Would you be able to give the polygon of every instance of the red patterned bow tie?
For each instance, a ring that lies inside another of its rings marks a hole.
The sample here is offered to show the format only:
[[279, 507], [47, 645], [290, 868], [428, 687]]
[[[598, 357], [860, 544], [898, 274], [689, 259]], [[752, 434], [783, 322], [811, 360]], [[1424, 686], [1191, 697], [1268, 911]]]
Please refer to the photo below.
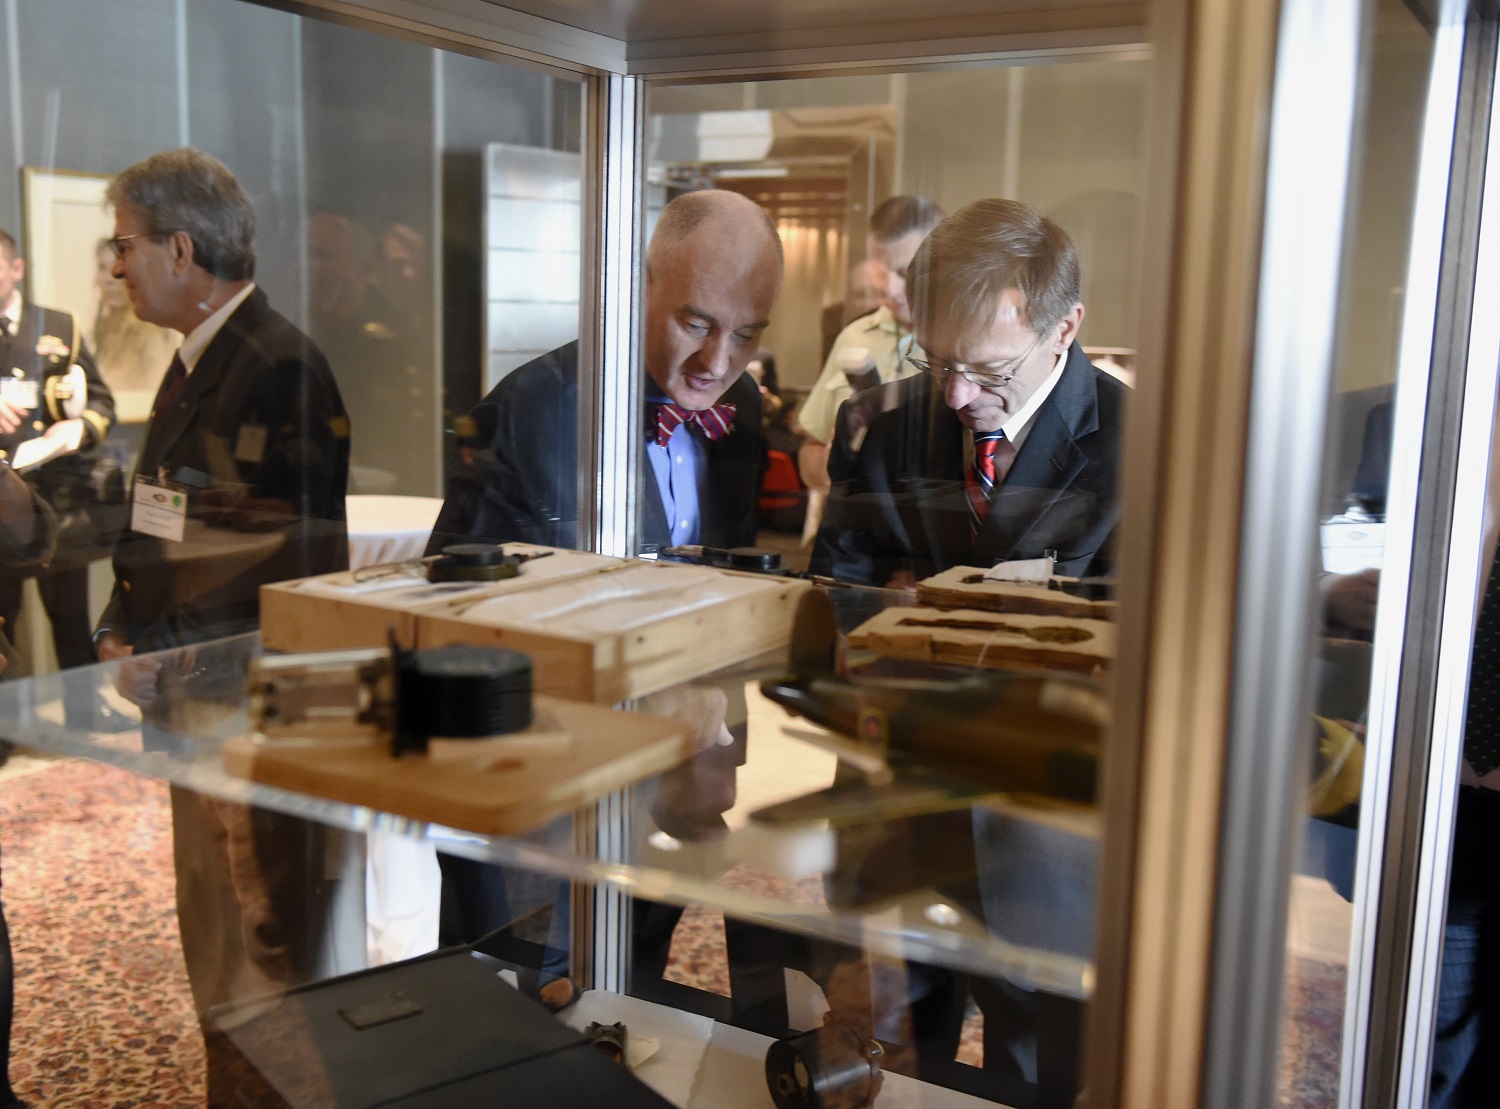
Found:
[[654, 439], [659, 446], [665, 447], [676, 429], [684, 423], [696, 426], [709, 441], [717, 441], [732, 432], [736, 405], [728, 403], [721, 403], [702, 410], [689, 410], [671, 402], [656, 404]]

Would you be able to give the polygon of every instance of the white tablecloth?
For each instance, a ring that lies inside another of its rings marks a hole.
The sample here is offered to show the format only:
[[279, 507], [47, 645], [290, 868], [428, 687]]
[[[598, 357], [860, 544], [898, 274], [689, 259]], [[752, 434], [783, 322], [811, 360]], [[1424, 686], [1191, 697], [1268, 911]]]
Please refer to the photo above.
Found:
[[[434, 847], [428, 843], [377, 830], [368, 833], [366, 847], [365, 900], [366, 947], [369, 965], [381, 965], [422, 954], [437, 947], [441, 880]], [[354, 495], [346, 498], [351, 569], [421, 557], [442, 503], [440, 498], [379, 495]]]
[[346, 497], [351, 569], [421, 557], [442, 504], [441, 498], [379, 495], [358, 495]]

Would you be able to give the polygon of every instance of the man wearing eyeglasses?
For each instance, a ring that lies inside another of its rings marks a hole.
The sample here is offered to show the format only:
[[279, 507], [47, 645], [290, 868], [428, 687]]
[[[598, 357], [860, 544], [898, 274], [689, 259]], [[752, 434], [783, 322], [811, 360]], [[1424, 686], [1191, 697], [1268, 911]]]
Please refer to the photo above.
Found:
[[[116, 684], [141, 709], [146, 749], [188, 751], [241, 702], [250, 647], [236, 635], [257, 629], [259, 587], [265, 583], [334, 571], [348, 567], [345, 498], [351, 444], [347, 414], [328, 363], [316, 346], [272, 306], [255, 282], [255, 213], [246, 192], [222, 162], [186, 147], [155, 155], [120, 172], [106, 192], [115, 213], [114, 276], [123, 280], [139, 319], [181, 332], [185, 337], [156, 395], [133, 480], [131, 525], [114, 550], [116, 585], [94, 638], [100, 660], [120, 662]], [[211, 798], [175, 785], [171, 792], [178, 914], [185, 966], [206, 1039], [209, 1106], [247, 1105], [234, 1053], [208, 1013], [217, 1005], [283, 989], [311, 978], [327, 954], [324, 930], [332, 885], [326, 878], [325, 828], [301, 818]]]
[[859, 451], [833, 467], [833, 494], [813, 557], [813, 569], [848, 581], [902, 587], [950, 567], [1054, 556], [1060, 575], [1099, 575], [1110, 570], [1108, 542], [1119, 516], [1115, 480], [1126, 388], [1091, 365], [1076, 342], [1084, 315], [1076, 250], [1064, 230], [1021, 203], [984, 199], [945, 219], [923, 243], [912, 264], [909, 285], [916, 339], [924, 354], [911, 360], [919, 375], [857, 395], [841, 408], [836, 438], [867, 425]]

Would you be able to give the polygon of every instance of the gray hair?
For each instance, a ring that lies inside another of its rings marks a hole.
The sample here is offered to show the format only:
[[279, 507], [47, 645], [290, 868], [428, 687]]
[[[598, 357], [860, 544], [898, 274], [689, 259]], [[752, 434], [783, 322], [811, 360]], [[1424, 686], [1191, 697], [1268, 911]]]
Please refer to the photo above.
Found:
[[1064, 229], [1027, 206], [1013, 200], [989, 199], [974, 202], [940, 223], [917, 250], [908, 275], [909, 299], [917, 326], [950, 323], [963, 331], [990, 322], [1004, 291], [1015, 288], [1023, 295], [1029, 324], [1035, 333], [1043, 336], [1081, 302], [1081, 280], [1076, 248]]
[[249, 280], [255, 271], [254, 210], [246, 193], [223, 163], [196, 149], [185, 147], [151, 156], [121, 172], [108, 186], [106, 198], [116, 209], [127, 209], [142, 220], [144, 233], [160, 237], [181, 230], [192, 240], [195, 263], [221, 280]]

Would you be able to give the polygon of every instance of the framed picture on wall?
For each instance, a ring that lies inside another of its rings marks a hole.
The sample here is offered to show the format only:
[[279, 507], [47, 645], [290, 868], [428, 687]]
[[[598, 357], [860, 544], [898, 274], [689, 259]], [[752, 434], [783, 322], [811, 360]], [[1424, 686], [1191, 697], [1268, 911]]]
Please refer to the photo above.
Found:
[[22, 171], [23, 232], [22, 252], [26, 262], [26, 295], [33, 303], [73, 313], [116, 400], [117, 420], [136, 423], [147, 420], [154, 395], [181, 339], [177, 333], [140, 320], [133, 311], [124, 284], [110, 275], [112, 255], [106, 243], [113, 233], [113, 214], [104, 197], [110, 177], [65, 170], [24, 167]]

